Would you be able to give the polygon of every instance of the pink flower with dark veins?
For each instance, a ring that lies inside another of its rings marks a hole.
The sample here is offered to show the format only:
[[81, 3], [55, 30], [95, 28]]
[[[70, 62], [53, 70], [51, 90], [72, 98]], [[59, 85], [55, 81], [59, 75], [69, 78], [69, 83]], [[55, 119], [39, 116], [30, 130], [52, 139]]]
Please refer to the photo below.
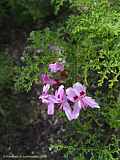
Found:
[[55, 80], [51, 78], [46, 74], [42, 74], [41, 76], [41, 80], [43, 84], [47, 84], [54, 85], [58, 83], [57, 80]]
[[55, 73], [56, 72], [65, 70], [64, 69], [64, 65], [61, 63], [52, 63], [54, 64], [49, 64], [49, 69], [50, 71]]
[[67, 89], [66, 88], [67, 99], [68, 99], [72, 102], [74, 103], [73, 108], [73, 118], [76, 119], [79, 115], [80, 110], [83, 109], [90, 107], [91, 108], [100, 108], [98, 104], [99, 103], [94, 102], [96, 101], [90, 97], [89, 98], [86, 94], [86, 87], [78, 82], [74, 84], [73, 87], [71, 87]]
[[69, 121], [70, 119], [70, 122], [73, 118], [72, 117], [72, 110], [67, 100], [67, 98], [64, 90], [64, 86], [62, 84], [61, 87], [60, 85], [58, 89], [55, 93], [55, 96], [58, 102], [59, 105], [60, 103], [60, 109], [64, 109], [63, 110], [65, 113]]
[[49, 91], [50, 85], [48, 84], [46, 85], [44, 85], [43, 88], [42, 94], [43, 95], [39, 96], [39, 99], [43, 100], [42, 101], [42, 103], [44, 103], [48, 105], [48, 112], [47, 110], [48, 114], [49, 115], [53, 115], [54, 113], [54, 104], [57, 103], [56, 97], [53, 95], [48, 94], [48, 89]]

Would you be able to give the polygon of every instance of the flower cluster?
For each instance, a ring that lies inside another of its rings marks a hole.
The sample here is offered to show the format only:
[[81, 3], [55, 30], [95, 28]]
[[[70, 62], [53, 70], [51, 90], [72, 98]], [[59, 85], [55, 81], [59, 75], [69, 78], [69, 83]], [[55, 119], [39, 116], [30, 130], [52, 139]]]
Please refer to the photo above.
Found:
[[[42, 95], [39, 96], [39, 99], [41, 99], [43, 104], [44, 103], [47, 104], [48, 108], [48, 115], [53, 115], [54, 113], [54, 109], [59, 107], [60, 110], [64, 111], [69, 121], [79, 118], [78, 117], [81, 110], [81, 109], [85, 109], [89, 107], [94, 108], [100, 108], [98, 104], [98, 103], [94, 102], [96, 101], [90, 97], [86, 95], [86, 87], [80, 83], [78, 82], [76, 82], [73, 86], [66, 89], [65, 89], [64, 85], [62, 85], [58, 86], [58, 88], [54, 93], [50, 94], [49, 93], [50, 87], [53, 85], [58, 83], [57, 80], [55, 80], [51, 78], [46, 74], [43, 74], [41, 77], [42, 81], [44, 85], [43, 88]], [[63, 64], [55, 63], [53, 64], [49, 64], [49, 70], [52, 72], [60, 72], [64, 70], [64, 68]]]

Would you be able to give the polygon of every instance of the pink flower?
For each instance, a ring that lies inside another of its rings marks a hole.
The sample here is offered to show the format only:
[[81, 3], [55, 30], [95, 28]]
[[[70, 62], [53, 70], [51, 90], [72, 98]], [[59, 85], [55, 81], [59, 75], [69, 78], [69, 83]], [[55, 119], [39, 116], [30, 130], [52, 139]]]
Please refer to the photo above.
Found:
[[53, 115], [54, 113], [54, 104], [57, 103], [56, 97], [53, 95], [48, 94], [48, 89], [49, 91], [50, 85], [48, 84], [44, 86], [43, 87], [42, 95], [38, 97], [40, 98], [39, 99], [43, 100], [42, 101], [42, 103], [48, 104], [48, 112], [47, 110], [48, 114], [49, 115]]
[[64, 90], [64, 86], [62, 84], [61, 87], [60, 85], [58, 89], [55, 93], [55, 96], [58, 102], [59, 105], [60, 103], [60, 108], [63, 109], [63, 110], [65, 113], [68, 119], [68, 120], [72, 120], [73, 119], [72, 116], [72, 110], [67, 100], [67, 98]]
[[51, 72], [56, 72], [65, 70], [64, 69], [64, 68], [63, 64], [59, 63], [55, 63], [53, 64], [49, 64], [49, 68]]
[[46, 74], [42, 74], [41, 77], [42, 82], [43, 84], [47, 84], [54, 85], [58, 83], [57, 81], [51, 78]]
[[96, 101], [90, 97], [86, 96], [86, 87], [78, 82], [74, 84], [73, 87], [71, 87], [67, 89], [66, 90], [67, 97], [70, 101], [74, 103], [73, 108], [73, 118], [76, 119], [79, 115], [80, 110], [88, 107], [95, 108], [100, 108], [98, 104], [99, 103], [94, 102]]

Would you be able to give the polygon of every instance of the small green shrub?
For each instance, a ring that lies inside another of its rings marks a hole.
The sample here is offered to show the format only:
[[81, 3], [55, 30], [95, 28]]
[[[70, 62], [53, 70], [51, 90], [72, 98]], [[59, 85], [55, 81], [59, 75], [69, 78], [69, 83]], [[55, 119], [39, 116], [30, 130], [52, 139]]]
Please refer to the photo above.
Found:
[[84, 74], [86, 80], [88, 75], [87, 70], [88, 72], [91, 70], [95, 72], [99, 75], [99, 79], [98, 82], [101, 87], [105, 80], [108, 80], [109, 84], [109, 87], [113, 87], [114, 83], [118, 81], [120, 75], [119, 44], [119, 39], [120, 29], [119, 31], [120, 22], [119, 20], [120, 14], [115, 11], [111, 11], [108, 7], [103, 5], [104, 6], [99, 6], [89, 10], [87, 14], [83, 13], [82, 15], [76, 16], [71, 16], [68, 21], [67, 24], [67, 28], [72, 38], [72, 42], [79, 44], [79, 49], [77, 53], [77, 58], [81, 66], [81, 69]]

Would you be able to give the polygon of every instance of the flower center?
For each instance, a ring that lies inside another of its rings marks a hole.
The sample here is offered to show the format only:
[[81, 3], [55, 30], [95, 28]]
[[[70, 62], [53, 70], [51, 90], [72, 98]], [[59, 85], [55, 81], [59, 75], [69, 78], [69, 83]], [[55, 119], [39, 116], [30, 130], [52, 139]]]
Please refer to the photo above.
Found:
[[80, 96], [84, 96], [85, 94], [84, 90], [83, 92], [82, 90], [80, 93]]
[[77, 100], [84, 96], [85, 96], [85, 92], [83, 91], [81, 91], [80, 94], [80, 96], [77, 96], [73, 97], [75, 101], [76, 100]]
[[74, 98], [74, 100], [76, 100], [78, 99], [78, 96], [76, 96], [72, 98]]

